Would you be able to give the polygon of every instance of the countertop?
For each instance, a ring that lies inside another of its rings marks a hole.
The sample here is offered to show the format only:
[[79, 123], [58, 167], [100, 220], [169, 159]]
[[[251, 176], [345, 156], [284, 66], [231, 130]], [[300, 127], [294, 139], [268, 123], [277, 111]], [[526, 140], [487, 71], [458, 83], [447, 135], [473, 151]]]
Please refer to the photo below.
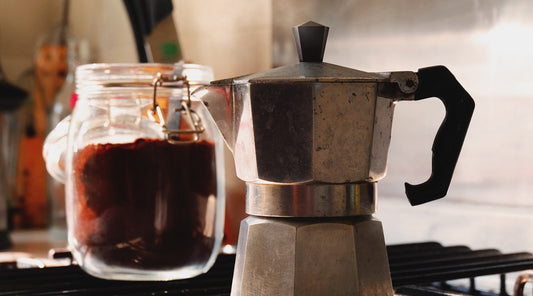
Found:
[[33, 229], [29, 230], [19, 230], [13, 231], [9, 234], [14, 245], [10, 248], [0, 252], [0, 257], [8, 257], [15, 254], [17, 257], [40, 258], [48, 258], [49, 251], [52, 249], [62, 249], [66, 248], [67, 244], [66, 238], [58, 236], [55, 232], [45, 229]]

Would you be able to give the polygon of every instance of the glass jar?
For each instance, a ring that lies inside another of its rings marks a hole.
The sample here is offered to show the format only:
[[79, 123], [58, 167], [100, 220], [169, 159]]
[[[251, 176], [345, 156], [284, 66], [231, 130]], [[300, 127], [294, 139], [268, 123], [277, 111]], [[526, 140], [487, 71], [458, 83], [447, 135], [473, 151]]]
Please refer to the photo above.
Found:
[[[76, 73], [76, 90], [78, 98], [71, 118], [59, 124], [48, 136], [43, 152], [51, 175], [65, 180], [66, 188], [68, 233], [69, 246], [76, 260], [85, 271], [97, 277], [121, 280], [170, 280], [188, 278], [204, 273], [212, 266], [219, 251], [223, 235], [224, 203], [224, 162], [223, 141], [203, 104], [190, 96], [190, 92], [196, 85], [208, 83], [212, 74], [210, 67], [184, 64], [169, 65], [159, 64], [93, 64], [78, 67]], [[57, 149], [54, 145], [65, 145], [64, 133], [67, 128], [66, 150]]]

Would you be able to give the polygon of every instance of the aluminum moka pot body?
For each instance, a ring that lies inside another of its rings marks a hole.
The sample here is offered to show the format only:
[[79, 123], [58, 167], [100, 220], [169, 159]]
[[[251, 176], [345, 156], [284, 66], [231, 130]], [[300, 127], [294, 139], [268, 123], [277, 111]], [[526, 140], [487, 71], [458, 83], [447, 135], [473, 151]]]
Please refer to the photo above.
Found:
[[347, 184], [375, 182], [384, 177], [390, 140], [394, 107], [396, 102], [404, 100], [418, 100], [437, 96], [445, 105], [446, 116], [435, 138], [433, 148], [432, 173], [427, 182], [417, 185], [406, 184], [406, 193], [412, 205], [424, 203], [444, 196], [447, 192], [474, 108], [474, 101], [445, 66], [438, 66], [420, 69], [416, 72], [394, 72], [370, 73], [321, 62], [328, 28], [311, 22], [294, 28], [300, 57], [300, 63], [240, 77], [214, 81], [210, 85], [197, 90], [193, 95], [204, 102], [234, 156], [238, 177], [250, 184], [260, 185], [287, 184], [307, 185], [318, 184]]
[[[258, 80], [253, 78], [219, 82], [208, 87], [210, 91], [202, 99], [206, 104], [234, 155], [238, 177], [247, 182], [260, 183], [307, 184], [312, 183], [348, 183], [377, 181], [385, 175], [387, 158], [394, 107], [394, 100], [378, 96], [379, 81], [387, 78], [376, 75], [374, 80], [367, 79], [361, 80], [356, 77], [344, 78], [335, 77], [324, 79], [309, 76], [299, 79]], [[310, 68], [327, 66], [331, 70], [337, 70], [341, 67], [328, 64], [302, 63], [277, 70], [281, 71], [305, 71]]]

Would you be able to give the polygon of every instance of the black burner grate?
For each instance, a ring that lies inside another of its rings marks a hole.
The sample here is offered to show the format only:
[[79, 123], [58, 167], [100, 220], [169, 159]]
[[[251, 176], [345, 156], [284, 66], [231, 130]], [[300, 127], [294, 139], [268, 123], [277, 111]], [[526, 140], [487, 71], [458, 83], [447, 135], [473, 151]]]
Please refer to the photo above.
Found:
[[426, 243], [388, 246], [390, 268], [394, 286], [428, 283], [489, 275], [495, 275], [502, 274], [529, 269], [533, 269], [533, 254], [529, 253], [523, 253], [503, 254], [499, 251], [495, 249], [476, 250], [474, 251], [465, 246], [456, 246], [444, 247], [437, 243], [432, 242]]
[[[465, 295], [507, 295], [504, 291], [499, 294], [484, 293], [470, 286], [470, 292], [461, 292], [446, 284], [447, 281], [458, 279], [469, 279], [474, 284], [474, 278], [485, 275], [499, 275], [503, 278], [506, 273], [533, 269], [533, 254], [525, 253], [503, 254], [496, 249], [472, 250], [465, 246], [446, 246], [433, 242], [412, 244], [392, 245], [387, 247], [388, 251], [393, 285], [398, 296]], [[226, 296], [230, 293], [235, 255], [220, 255], [212, 269], [206, 274], [192, 279], [166, 282], [111, 281], [94, 278], [86, 274], [76, 265], [57, 267], [0, 270], [0, 295], [56, 295], [60, 294], [71, 295], [153, 295]], [[503, 282], [501, 289], [505, 290]]]
[[205, 295], [214, 296], [229, 295], [235, 257], [234, 255], [221, 255], [213, 267], [208, 273], [192, 279], [166, 282], [113, 281], [95, 278], [83, 272], [79, 266], [74, 265], [58, 267], [0, 270], [0, 295], [57, 295], [61, 294], [68, 295], [177, 295], [190, 296]]

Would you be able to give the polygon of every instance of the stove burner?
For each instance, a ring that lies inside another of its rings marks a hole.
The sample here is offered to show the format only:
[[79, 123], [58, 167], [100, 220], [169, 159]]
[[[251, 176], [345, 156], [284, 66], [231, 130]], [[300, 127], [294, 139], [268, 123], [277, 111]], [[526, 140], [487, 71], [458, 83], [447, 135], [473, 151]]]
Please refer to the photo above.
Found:
[[[436, 296], [440, 295], [455, 296], [479, 295], [490, 296], [502, 296], [509, 295], [506, 290], [506, 274], [514, 272], [523, 272], [518, 278], [517, 289], [522, 292], [525, 281], [532, 281], [531, 271], [526, 271], [533, 268], [533, 253], [521, 253], [503, 254], [495, 249], [473, 250], [465, 246], [443, 246], [436, 242], [412, 243], [411, 244], [393, 245], [387, 247], [389, 258], [391, 274], [396, 296]], [[166, 282], [109, 281], [92, 277], [85, 273], [76, 265], [61, 266], [57, 267], [6, 269], [0, 270], [0, 295], [55, 295], [59, 294], [72, 295], [161, 295], [165, 294], [222, 296], [230, 294], [235, 255], [220, 255], [212, 269], [208, 273], [192, 279]], [[500, 291], [483, 291], [476, 288], [476, 279], [488, 275], [500, 276]], [[470, 283], [467, 287], [456, 286], [449, 281], [466, 278]]]

